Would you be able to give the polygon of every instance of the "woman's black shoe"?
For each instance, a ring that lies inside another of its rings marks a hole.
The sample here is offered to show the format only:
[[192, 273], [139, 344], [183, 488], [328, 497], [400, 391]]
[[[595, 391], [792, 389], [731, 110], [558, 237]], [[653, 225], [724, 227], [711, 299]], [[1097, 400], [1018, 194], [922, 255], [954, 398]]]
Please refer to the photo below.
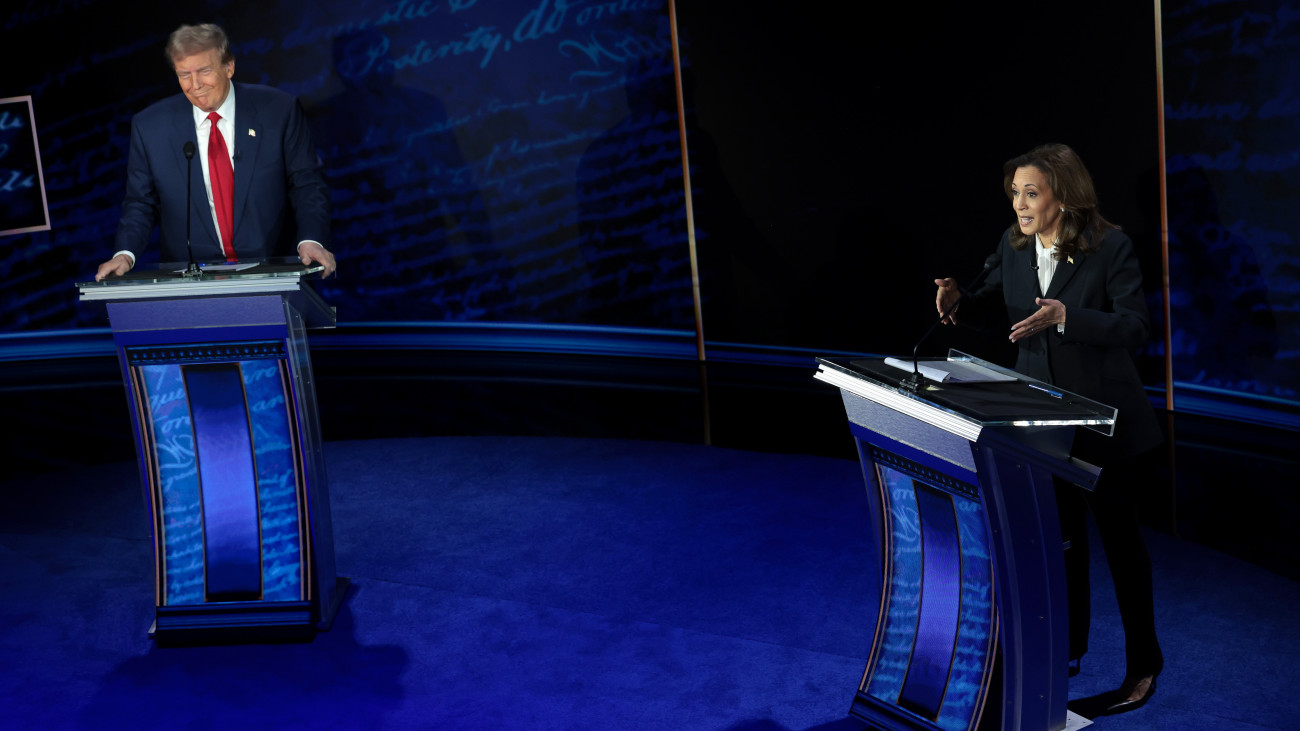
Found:
[[[1132, 680], [1126, 679], [1120, 689], [1116, 692], [1116, 696], [1119, 700], [1108, 706], [1100, 715], [1114, 715], [1139, 709], [1147, 703], [1156, 691], [1156, 682], [1159, 675], [1154, 675]], [[1150, 679], [1150, 683], [1143, 695], [1135, 699], [1131, 699], [1138, 684], [1147, 677]]]

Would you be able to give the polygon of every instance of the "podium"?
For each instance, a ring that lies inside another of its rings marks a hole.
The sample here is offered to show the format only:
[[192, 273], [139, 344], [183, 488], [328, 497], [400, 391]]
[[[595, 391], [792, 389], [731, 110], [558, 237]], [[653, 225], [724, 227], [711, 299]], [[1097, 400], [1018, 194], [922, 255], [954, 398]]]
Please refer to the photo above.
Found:
[[851, 431], [858, 448], [868, 494], [877, 555], [864, 558], [864, 568], [874, 576], [874, 634], [867, 665], [849, 712], [880, 729], [1054, 731], [1066, 727], [1068, 644], [1064, 556], [1054, 489], [1054, 477], [1093, 490], [1101, 470], [1068, 457], [1076, 427], [1112, 434], [1117, 410], [955, 351], [948, 358], [921, 362], [942, 372], [959, 369], [974, 371], [979, 381], [914, 381], [910, 364], [906, 371], [878, 359], [819, 359], [815, 377], [840, 388]]
[[149, 632], [157, 644], [193, 644], [306, 639], [329, 627], [347, 590], [347, 580], [336, 576], [327, 482], [306, 330], [335, 325], [335, 313], [305, 281], [321, 268], [306, 268], [291, 258], [192, 278], [169, 271], [132, 272], [118, 279], [78, 284], [81, 301], [105, 303], [127, 392], [141, 480], [151, 515], [155, 576], [155, 621]]

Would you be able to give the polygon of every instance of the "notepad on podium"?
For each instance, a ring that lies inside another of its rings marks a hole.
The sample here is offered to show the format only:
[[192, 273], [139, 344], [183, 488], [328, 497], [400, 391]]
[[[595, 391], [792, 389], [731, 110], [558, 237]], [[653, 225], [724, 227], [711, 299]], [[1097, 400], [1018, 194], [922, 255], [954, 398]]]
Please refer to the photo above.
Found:
[[[1004, 382], [1017, 380], [1015, 376], [995, 370], [979, 363], [968, 360], [953, 360], [928, 360], [917, 362], [915, 368], [926, 378], [932, 381], [946, 383], [971, 383]], [[884, 364], [910, 372], [914, 372], [914, 363], [911, 359], [891, 357], [885, 357]]]

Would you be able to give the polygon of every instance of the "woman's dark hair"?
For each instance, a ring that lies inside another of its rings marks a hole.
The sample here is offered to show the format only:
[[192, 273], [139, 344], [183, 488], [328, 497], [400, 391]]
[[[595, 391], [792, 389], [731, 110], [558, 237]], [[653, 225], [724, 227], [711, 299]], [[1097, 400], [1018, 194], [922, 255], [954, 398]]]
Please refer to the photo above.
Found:
[[[1079, 156], [1068, 146], [1061, 144], [1045, 144], [1004, 163], [1004, 190], [1011, 199], [1013, 178], [1017, 169], [1031, 166], [1042, 172], [1053, 195], [1063, 208], [1055, 257], [1059, 262], [1079, 251], [1086, 252], [1095, 251], [1106, 230], [1118, 227], [1104, 219], [1099, 213], [1096, 193], [1091, 177]], [[1010, 230], [1010, 243], [1014, 249], [1019, 250], [1027, 246], [1033, 237], [1021, 233], [1019, 226], [1013, 225]]]

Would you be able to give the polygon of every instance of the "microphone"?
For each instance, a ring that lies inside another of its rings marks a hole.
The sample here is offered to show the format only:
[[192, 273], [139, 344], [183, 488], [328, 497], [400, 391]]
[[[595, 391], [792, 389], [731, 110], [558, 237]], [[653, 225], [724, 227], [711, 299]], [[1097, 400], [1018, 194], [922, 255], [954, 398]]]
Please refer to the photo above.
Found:
[[996, 251], [985, 259], [982, 271], [966, 288], [959, 287], [959, 293], [957, 298], [938, 318], [915, 345], [912, 357], [914, 370], [912, 375], [903, 379], [900, 385], [915, 393], [922, 379], [919, 369], [919, 348], [932, 333], [937, 326], [949, 318], [955, 310], [964, 296], [982, 284], [991, 271], [999, 265], [1002, 257], [1000, 251]]
[[184, 277], [200, 277], [202, 273], [195, 261], [191, 241], [191, 214], [192, 204], [191, 200], [192, 182], [192, 162], [196, 148], [194, 141], [186, 141], [183, 147], [183, 153], [187, 161], [186, 232], [186, 240], [189, 259], [189, 265], [183, 274]]

